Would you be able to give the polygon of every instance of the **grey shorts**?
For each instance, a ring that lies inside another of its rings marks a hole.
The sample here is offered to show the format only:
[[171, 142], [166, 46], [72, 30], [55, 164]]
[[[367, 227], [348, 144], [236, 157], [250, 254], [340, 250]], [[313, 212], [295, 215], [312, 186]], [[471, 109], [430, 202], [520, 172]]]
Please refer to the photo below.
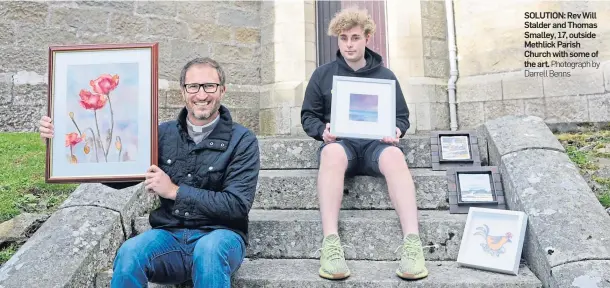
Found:
[[[383, 176], [379, 167], [379, 159], [381, 154], [384, 149], [393, 146], [399, 148], [404, 154], [404, 150], [400, 146], [384, 143], [378, 140], [358, 139], [342, 139], [335, 142], [343, 147], [347, 156], [348, 163], [346, 172], [346, 176], [350, 177], [359, 175], [374, 176], [378, 177]], [[318, 151], [318, 163], [320, 163], [321, 151], [328, 145], [333, 143], [322, 143]]]

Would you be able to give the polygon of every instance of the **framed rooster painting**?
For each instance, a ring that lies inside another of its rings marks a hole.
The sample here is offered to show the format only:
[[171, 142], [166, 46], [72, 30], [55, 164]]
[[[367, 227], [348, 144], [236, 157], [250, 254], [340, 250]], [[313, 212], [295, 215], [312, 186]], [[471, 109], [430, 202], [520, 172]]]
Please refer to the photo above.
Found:
[[53, 137], [47, 140], [46, 169], [45, 178], [48, 183], [115, 182], [145, 180], [144, 174], [149, 165], [157, 164], [158, 94], [158, 43], [115, 44], [60, 46], [49, 46], [48, 115], [52, 120], [54, 132]]
[[524, 212], [518, 211], [493, 209], [476, 207], [471, 207], [468, 214], [466, 223], [462, 238], [457, 260], [458, 265], [478, 269], [514, 275], [518, 274], [527, 224], [527, 216]]

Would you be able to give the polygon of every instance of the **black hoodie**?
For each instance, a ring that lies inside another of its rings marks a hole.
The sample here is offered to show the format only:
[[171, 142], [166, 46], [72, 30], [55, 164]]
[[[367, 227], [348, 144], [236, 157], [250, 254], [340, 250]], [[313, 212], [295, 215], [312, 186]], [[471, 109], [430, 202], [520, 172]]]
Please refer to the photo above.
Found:
[[330, 118], [332, 97], [331, 93], [334, 75], [341, 76], [387, 79], [396, 80], [396, 125], [400, 129], [402, 138], [410, 126], [409, 118], [409, 111], [407, 106], [399, 83], [396, 77], [392, 71], [382, 66], [382, 57], [367, 47], [365, 51], [366, 66], [355, 72], [346, 62], [338, 50], [336, 60], [318, 67], [313, 73], [306, 89], [301, 112], [301, 123], [307, 135], [319, 141], [323, 141], [322, 136], [326, 127], [326, 123], [330, 123]]

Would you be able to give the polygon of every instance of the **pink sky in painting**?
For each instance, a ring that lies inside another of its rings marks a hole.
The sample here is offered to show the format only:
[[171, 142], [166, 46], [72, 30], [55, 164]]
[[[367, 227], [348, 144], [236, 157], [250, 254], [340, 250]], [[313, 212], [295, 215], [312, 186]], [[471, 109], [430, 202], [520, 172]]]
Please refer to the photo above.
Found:
[[350, 94], [350, 110], [378, 111], [377, 110], [378, 104], [378, 96], [376, 95], [358, 94], [354, 93]]

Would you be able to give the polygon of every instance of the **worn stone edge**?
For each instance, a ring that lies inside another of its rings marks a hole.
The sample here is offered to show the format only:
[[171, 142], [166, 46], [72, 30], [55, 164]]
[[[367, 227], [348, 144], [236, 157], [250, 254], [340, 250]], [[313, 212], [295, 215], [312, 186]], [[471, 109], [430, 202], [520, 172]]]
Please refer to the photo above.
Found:
[[[551, 267], [545, 255], [546, 252], [538, 240], [538, 235], [531, 229], [527, 229], [526, 232], [523, 254], [524, 258], [528, 261], [528, 266], [533, 273], [540, 279], [545, 287], [558, 287], [558, 279], [553, 274], [553, 270], [571, 264], [581, 262], [604, 260], [600, 259], [584, 260], [561, 263]], [[566, 154], [566, 150], [560, 150], [549, 147], [531, 147], [523, 148], [508, 152], [503, 155], [500, 154], [492, 138], [490, 136], [486, 125], [491, 121], [488, 121], [476, 127], [477, 134], [486, 140], [487, 143], [488, 165], [498, 166], [503, 173], [507, 173], [504, 167], [502, 159], [507, 156], [529, 150], [545, 150], [558, 152]], [[506, 194], [512, 194], [515, 202], [519, 208], [524, 207], [517, 193], [511, 191]], [[511, 175], [501, 177], [505, 191], [513, 190], [511, 185], [506, 185], [506, 181]], [[553, 136], [551, 129], [547, 127]], [[528, 226], [530, 225], [528, 219]]]

